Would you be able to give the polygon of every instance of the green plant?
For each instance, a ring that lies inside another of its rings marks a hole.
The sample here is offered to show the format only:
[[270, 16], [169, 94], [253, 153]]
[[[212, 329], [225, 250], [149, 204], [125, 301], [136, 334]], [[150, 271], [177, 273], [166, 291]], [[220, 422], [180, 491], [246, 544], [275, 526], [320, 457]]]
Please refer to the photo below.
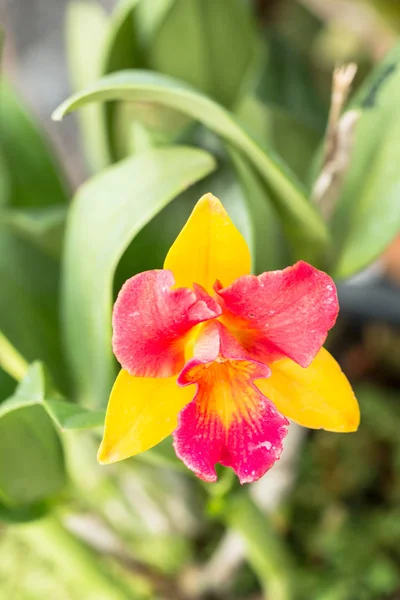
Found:
[[[133, 273], [158, 267], [197, 199], [210, 190], [221, 198], [251, 248], [254, 271], [277, 269], [303, 258], [341, 279], [355, 274], [378, 258], [400, 230], [399, 120], [396, 113], [400, 96], [400, 49], [397, 45], [361, 84], [346, 109], [358, 112], [352, 151], [326, 218], [323, 195], [317, 206], [310, 198], [321, 167], [328, 107], [321, 98], [300, 52], [281, 32], [263, 30], [248, 1], [229, 0], [125, 0], [110, 17], [94, 1], [70, 2], [67, 21], [68, 56], [75, 93], [53, 112], [57, 121], [78, 108], [83, 151], [91, 177], [72, 195], [61, 168], [35, 124], [2, 76], [0, 101], [0, 519], [6, 523], [42, 520], [7, 531], [5, 542], [16, 553], [44, 545], [34, 564], [62, 570], [57, 554], [65, 558], [65, 598], [121, 598], [196, 597], [196, 593], [180, 585], [178, 574], [190, 562], [208, 556], [217, 544], [214, 531], [237, 530], [246, 541], [247, 558], [265, 593], [275, 600], [296, 598], [292, 581], [302, 580], [299, 599], [318, 588], [318, 598], [353, 599], [339, 586], [324, 596], [331, 574], [323, 573], [327, 580], [303, 579], [303, 566], [295, 565], [279, 532], [279, 518], [265, 516], [246, 490], [238, 489], [226, 471], [212, 490], [186, 475], [165, 444], [112, 471], [95, 465], [96, 446], [110, 388], [117, 369], [111, 350], [111, 312], [115, 291]], [[61, 524], [66, 514], [94, 512], [103, 527], [120, 541], [118, 548], [93, 541], [97, 553], [80, 542]], [[391, 591], [399, 581], [389, 555], [382, 553], [383, 579], [376, 575], [363, 597]], [[155, 534], [142, 507], [152, 502], [163, 528]], [[309, 541], [328, 555], [337, 542], [338, 526], [329, 538]], [[243, 572], [243, 589], [256, 589], [251, 573]], [[291, 511], [301, 510], [303, 489], [299, 486]], [[184, 515], [180, 524], [167, 503], [176, 503]], [[128, 499], [132, 489], [143, 495], [138, 507]], [[40, 598], [22, 584], [19, 598]], [[382, 514], [370, 526], [384, 528]], [[83, 587], [73, 581], [76, 568]], [[360, 551], [359, 571], [366, 564]], [[190, 510], [179, 504], [180, 493]], [[312, 460], [310, 448], [302, 462]], [[55, 586], [52, 597], [63, 597]], [[293, 536], [303, 534], [295, 525]], [[116, 514], [108, 508], [114, 502]]]

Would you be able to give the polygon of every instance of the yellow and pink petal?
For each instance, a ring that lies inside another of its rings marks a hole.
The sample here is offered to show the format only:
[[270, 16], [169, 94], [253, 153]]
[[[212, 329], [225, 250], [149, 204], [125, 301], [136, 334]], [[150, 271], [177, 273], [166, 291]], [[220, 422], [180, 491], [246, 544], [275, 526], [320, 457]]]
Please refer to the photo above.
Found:
[[216, 289], [223, 310], [222, 321], [235, 336], [242, 346], [247, 358], [261, 361], [268, 364], [281, 358], [288, 357], [303, 367], [308, 367], [326, 340], [328, 330], [334, 325], [339, 309], [335, 284], [329, 276], [304, 262], [300, 261], [292, 266], [280, 271], [267, 272], [257, 276], [250, 275], [241, 277], [229, 286], [222, 289], [217, 283]]
[[122, 288], [114, 305], [113, 318], [113, 351], [121, 366], [132, 375], [143, 377], [167, 377], [178, 374], [184, 365], [186, 336], [194, 326], [209, 319], [213, 319], [221, 313], [219, 305], [199, 285], [193, 290], [186, 288], [172, 289], [175, 283], [173, 274], [166, 270], [154, 270], [138, 274], [127, 281]]
[[217, 481], [215, 467], [217, 463], [233, 468], [241, 483], [253, 482], [263, 476], [268, 469], [272, 467], [281, 454], [283, 440], [287, 432], [288, 421], [280, 414], [271, 401], [266, 398], [254, 384], [254, 379], [265, 377], [270, 373], [268, 367], [254, 361], [228, 360], [221, 359], [208, 363], [204, 363], [195, 358], [186, 365], [179, 378], [179, 383], [184, 386], [194, 384], [198, 387], [193, 400], [183, 408], [178, 417], [178, 426], [173, 435], [176, 454], [198, 477], [209, 482]]

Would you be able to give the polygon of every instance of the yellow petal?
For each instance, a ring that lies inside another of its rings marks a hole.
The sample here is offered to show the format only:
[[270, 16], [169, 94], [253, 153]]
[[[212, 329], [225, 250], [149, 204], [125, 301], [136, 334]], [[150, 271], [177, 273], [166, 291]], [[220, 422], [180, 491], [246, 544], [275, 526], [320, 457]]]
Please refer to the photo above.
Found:
[[211, 294], [215, 280], [219, 279], [225, 287], [239, 277], [250, 273], [251, 265], [250, 253], [246, 242], [241, 234], [233, 224], [220, 201], [211, 194], [206, 194], [198, 202], [188, 220], [170, 249], [165, 260], [164, 268], [173, 271], [177, 287], [191, 287], [194, 282], [199, 283]]
[[351, 432], [357, 430], [360, 419], [359, 406], [349, 382], [341, 370], [338, 364], [328, 351], [322, 348], [309, 367], [303, 368], [289, 359], [279, 360], [271, 365], [272, 376], [267, 379], [254, 381], [262, 393], [271, 400], [282, 414], [304, 426], [315, 429], [321, 428], [329, 431], [342, 432]]
[[103, 464], [108, 464], [124, 459], [142, 452], [154, 446], [170, 435], [177, 426], [177, 416], [181, 409], [192, 400], [196, 390], [178, 386], [176, 377], [164, 378], [144, 378], [130, 376], [126, 370], [121, 370], [114, 384], [110, 397], [106, 417], [104, 435], [98, 454], [98, 461]]

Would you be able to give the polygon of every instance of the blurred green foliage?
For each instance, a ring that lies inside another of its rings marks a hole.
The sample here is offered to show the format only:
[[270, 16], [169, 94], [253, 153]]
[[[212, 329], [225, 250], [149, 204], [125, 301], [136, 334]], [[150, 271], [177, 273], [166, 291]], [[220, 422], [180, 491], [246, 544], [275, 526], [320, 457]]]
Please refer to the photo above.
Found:
[[400, 490], [398, 476], [400, 410], [397, 392], [383, 390], [373, 385], [364, 383], [356, 389], [363, 413], [363, 421], [359, 431], [353, 436], [335, 436], [318, 432], [310, 439], [301, 456], [298, 481], [293, 491], [286, 518], [288, 530], [297, 560], [296, 571], [296, 584], [299, 598], [366, 599], [389, 598], [400, 586], [400, 557], [399, 496]]
[[[400, 593], [400, 451], [398, 390], [382, 378], [380, 384], [361, 377], [357, 388], [363, 419], [359, 432], [349, 436], [312, 431], [300, 448], [298, 464], [291, 465], [294, 482], [289, 494], [268, 513], [251, 489], [242, 489], [227, 470], [221, 469], [219, 482], [210, 488], [192, 477], [175, 457], [170, 441], [116, 467], [103, 468], [95, 460], [106, 401], [116, 368], [110, 347], [112, 302], [124, 279], [139, 271], [158, 267], [198, 197], [209, 190], [219, 196], [251, 247], [254, 272], [280, 268], [302, 257], [343, 279], [359, 272], [383, 253], [400, 230], [399, 146], [400, 54], [396, 44], [383, 60], [377, 62], [366, 37], [336, 13], [331, 2], [212, 0], [121, 0], [110, 15], [94, 0], [70, 1], [66, 18], [68, 65], [75, 93], [55, 111], [58, 119], [79, 107], [80, 140], [90, 179], [73, 194], [47, 140], [2, 76], [0, 91], [0, 411], [0, 597], [22, 600], [218, 599], [321, 600], [396, 600]], [[360, 63], [355, 93], [346, 108], [358, 111], [354, 145], [341, 185], [336, 190], [330, 219], [310, 198], [322, 161], [330, 100], [332, 67], [343, 55]], [[210, 577], [226, 535], [239, 536], [244, 563], [232, 570], [228, 586]], [[377, 32], [390, 31], [395, 42], [400, 16], [393, 2], [373, 0], [366, 6]], [[390, 346], [391, 374], [397, 387], [399, 364]], [[351, 344], [344, 327], [337, 334], [345, 348]], [[370, 360], [375, 341], [370, 339], [364, 351]]]

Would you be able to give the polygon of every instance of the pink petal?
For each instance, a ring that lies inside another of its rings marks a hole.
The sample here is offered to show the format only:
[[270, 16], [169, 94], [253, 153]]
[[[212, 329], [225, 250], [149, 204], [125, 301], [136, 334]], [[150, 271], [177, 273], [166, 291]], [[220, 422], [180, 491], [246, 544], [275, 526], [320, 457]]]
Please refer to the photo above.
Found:
[[294, 265], [281, 271], [266, 272], [258, 276], [249, 275], [241, 277], [228, 287], [223, 289], [216, 285], [216, 291], [221, 300], [223, 315], [221, 319], [241, 344], [247, 358], [269, 363], [284, 357], [289, 357], [303, 367], [307, 367], [311, 363], [326, 339], [328, 330], [334, 325], [339, 309], [335, 284], [329, 276], [304, 262], [300, 261]]
[[288, 421], [277, 410], [272, 403], [254, 386], [253, 379], [269, 376], [269, 369], [258, 362], [219, 359], [205, 364], [195, 358], [186, 365], [178, 380], [181, 385], [197, 384], [197, 392], [195, 398], [179, 413], [177, 430], [173, 433], [176, 455], [201, 479], [211, 482], [216, 480], [215, 464], [219, 463], [233, 469], [242, 483], [252, 482], [263, 476], [279, 457], [282, 449], [282, 442], [287, 432]]
[[170, 270], [154, 270], [138, 274], [127, 281], [122, 288], [114, 305], [113, 320], [113, 351], [122, 367], [132, 375], [142, 377], [168, 377], [178, 373], [184, 365], [184, 353], [187, 333], [197, 324], [220, 315], [221, 310], [217, 303], [198, 285], [194, 291], [187, 288], [170, 289], [176, 283]]

